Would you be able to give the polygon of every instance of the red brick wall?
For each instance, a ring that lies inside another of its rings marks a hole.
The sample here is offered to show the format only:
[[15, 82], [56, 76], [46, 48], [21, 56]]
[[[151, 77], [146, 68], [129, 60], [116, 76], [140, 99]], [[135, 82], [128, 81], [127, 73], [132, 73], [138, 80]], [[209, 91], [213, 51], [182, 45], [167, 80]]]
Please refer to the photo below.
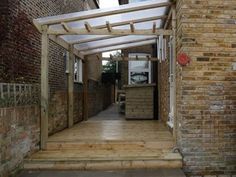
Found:
[[185, 52], [191, 59], [190, 65], [186, 67], [178, 67], [177, 88], [177, 113], [179, 129], [179, 138], [178, 143], [184, 158], [184, 171], [188, 174], [199, 176], [213, 174], [211, 175], [223, 174], [228, 175], [236, 173], [236, 110], [236, 72], [232, 70], [233, 66], [236, 61], [236, 27], [235, 23], [236, 13], [236, 1], [232, 0], [200, 0], [196, 1], [190, 0], [177, 0], [177, 7], [178, 37], [178, 52]]
[[39, 131], [40, 133], [39, 127], [40, 123], [39, 118], [40, 110], [37, 105], [32, 105], [28, 106], [24, 106], [4, 108], [0, 108], [0, 129], [1, 147], [0, 170], [0, 176], [6, 177], [13, 173], [22, 168], [23, 164], [22, 163], [24, 157], [39, 149]]

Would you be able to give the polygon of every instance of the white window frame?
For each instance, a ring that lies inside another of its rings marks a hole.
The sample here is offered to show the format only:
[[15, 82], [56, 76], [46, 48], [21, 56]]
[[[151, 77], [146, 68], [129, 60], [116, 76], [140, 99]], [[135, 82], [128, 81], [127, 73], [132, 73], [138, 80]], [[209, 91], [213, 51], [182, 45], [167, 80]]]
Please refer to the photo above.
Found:
[[173, 128], [174, 126], [174, 106], [175, 106], [173, 98], [175, 93], [174, 92], [174, 80], [173, 78], [175, 73], [173, 71], [173, 64], [174, 66], [173, 60], [174, 62], [173, 55], [173, 39], [174, 38], [170, 37], [169, 43], [168, 47], [169, 45], [169, 86], [170, 84], [169, 91], [170, 96], [169, 99], [169, 115], [168, 119], [167, 124], [170, 128]]
[[130, 0], [128, 1], [130, 5], [130, 3], [135, 3], [147, 1], [149, 0]]
[[[129, 61], [128, 64], [128, 83], [130, 86], [131, 82], [131, 72], [148, 72], [148, 82], [149, 84], [152, 83], [152, 79], [151, 81], [152, 76], [151, 73], [152, 75], [151, 70], [151, 61], [149, 61], [149, 67], [146, 69], [141, 69], [143, 70], [137, 69], [131, 69], [131, 62], [135, 62], [135, 60], [131, 60], [133, 61]], [[151, 55], [150, 54], [142, 53], [130, 53], [129, 56], [129, 58], [136, 58], [138, 55], [138, 58], [146, 58], [147, 56], [151, 57]]]
[[[83, 81], [82, 77], [83, 79], [83, 70], [82, 72], [83, 68], [82, 70], [83, 66], [82, 68], [83, 63], [82, 65], [82, 60], [78, 58], [75, 57], [74, 66], [74, 82], [77, 83], [82, 83]], [[78, 68], [76, 74], [75, 71], [76, 64], [77, 62], [77, 66]]]
[[[74, 64], [74, 68], [73, 72], [74, 76], [74, 83], [83, 83], [83, 65], [82, 60], [76, 57], [75, 56]], [[66, 58], [66, 71], [65, 71], [67, 75], [69, 72], [69, 67], [68, 69], [69, 65], [69, 53], [68, 51], [66, 52], [64, 57]], [[79, 64], [78, 65], [78, 69], [76, 74], [74, 71], [75, 71], [75, 63]], [[77, 76], [76, 78], [78, 79], [75, 79], [75, 73]]]

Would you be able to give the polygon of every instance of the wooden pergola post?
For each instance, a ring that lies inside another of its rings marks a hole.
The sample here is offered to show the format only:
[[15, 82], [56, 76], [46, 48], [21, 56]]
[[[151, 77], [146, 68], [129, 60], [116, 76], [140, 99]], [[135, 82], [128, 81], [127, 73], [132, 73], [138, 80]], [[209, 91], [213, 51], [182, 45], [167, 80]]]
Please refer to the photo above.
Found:
[[74, 122], [73, 123], [74, 118], [73, 120], [74, 110], [74, 67], [75, 55], [73, 53], [73, 47], [71, 44], [69, 47], [69, 54], [68, 69], [69, 73], [68, 74], [68, 126], [69, 128], [72, 127]]
[[172, 22], [173, 38], [173, 93], [174, 91], [173, 97], [174, 107], [173, 105], [174, 120], [173, 133], [175, 141], [176, 144], [177, 142], [177, 117], [176, 106], [177, 108], [176, 99], [176, 59], [177, 55], [176, 44], [176, 25], [177, 27], [176, 21], [177, 23], [176, 18], [176, 8], [174, 4], [172, 7]]
[[40, 106], [41, 111], [40, 124], [41, 130], [40, 134], [41, 144], [41, 149], [45, 149], [46, 148], [46, 144], [48, 137], [48, 123], [49, 107], [48, 109], [49, 101], [49, 88], [48, 79], [49, 61], [48, 57], [49, 45], [49, 40], [47, 32], [48, 27], [47, 26], [43, 26], [43, 28], [41, 40], [41, 108]]
[[83, 120], [88, 120], [88, 59], [86, 56], [83, 63]]

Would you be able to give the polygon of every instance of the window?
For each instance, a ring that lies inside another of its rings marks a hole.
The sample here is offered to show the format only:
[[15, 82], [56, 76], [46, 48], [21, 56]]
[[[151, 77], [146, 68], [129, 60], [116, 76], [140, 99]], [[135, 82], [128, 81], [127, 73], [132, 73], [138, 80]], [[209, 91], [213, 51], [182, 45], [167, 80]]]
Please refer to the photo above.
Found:
[[[82, 60], [77, 58], [75, 58], [74, 65], [74, 82], [78, 83], [82, 83], [83, 82], [83, 78], [82, 78], [83, 76], [82, 67], [83, 63], [82, 65]], [[69, 71], [69, 52], [66, 52], [64, 56], [64, 57], [66, 61], [65, 64], [66, 62], [66, 72], [68, 75]]]
[[82, 60], [77, 58], [75, 58], [74, 67], [74, 82], [81, 83], [82, 83], [82, 74], [83, 76], [82, 71]]
[[[146, 84], [151, 83], [151, 62], [149, 61], [129, 61], [129, 70], [128, 72], [129, 84]], [[136, 56], [140, 57], [141, 58], [146, 58], [147, 54], [135, 53], [131, 54], [129, 54], [129, 57], [132, 58], [136, 58]], [[149, 56], [151, 57], [150, 54]]]

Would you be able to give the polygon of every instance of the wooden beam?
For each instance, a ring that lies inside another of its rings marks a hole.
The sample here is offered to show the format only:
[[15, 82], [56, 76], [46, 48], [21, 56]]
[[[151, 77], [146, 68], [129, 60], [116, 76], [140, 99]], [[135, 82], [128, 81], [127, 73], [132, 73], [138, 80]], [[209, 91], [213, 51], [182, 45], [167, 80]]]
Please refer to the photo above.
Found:
[[84, 23], [85, 28], [89, 34], [92, 30], [92, 29], [91, 25], [87, 22]]
[[83, 120], [88, 120], [88, 59], [86, 56], [85, 59], [83, 63]]
[[[91, 42], [95, 41], [108, 39], [117, 37], [121, 37], [123, 35], [117, 36], [108, 35], [108, 36], [103, 37], [99, 37], [91, 39], [87, 39], [75, 41], [69, 44], [77, 44]], [[160, 19], [165, 19], [167, 18], [166, 14], [165, 16], [160, 16], [145, 18], [134, 20], [131, 21], [134, 23], [140, 23], [145, 22], [152, 21]], [[119, 22], [110, 24], [111, 28], [114, 27], [118, 26], [127, 25], [131, 22], [130, 21], [126, 21], [124, 22]], [[105, 24], [100, 26], [96, 26], [96, 29], [99, 29], [106, 28]]]
[[106, 25], [108, 32], [112, 32], [112, 27], [109, 22], [110, 21], [106, 21]]
[[177, 41], [176, 37], [177, 33], [176, 35], [177, 28], [176, 30], [177, 25], [176, 12], [176, 8], [173, 4], [172, 9], [172, 22], [173, 38], [173, 90], [174, 94], [173, 94], [174, 110], [173, 108], [174, 116], [174, 122], [173, 133], [176, 145], [177, 143], [177, 129], [178, 124], [177, 121], [178, 123], [177, 116], [177, 111], [176, 107], [177, 109], [176, 94], [176, 59], [177, 55], [176, 44], [176, 39]]
[[121, 53], [121, 59], [124, 60], [125, 58], [125, 57], [124, 53]]
[[157, 2], [153, 2], [151, 3], [145, 3], [133, 4], [123, 5], [121, 9], [121, 7], [116, 7], [111, 9], [107, 9], [101, 10], [101, 9], [75, 13], [67, 14], [63, 16], [60, 15], [58, 18], [41, 18], [33, 20], [33, 22], [37, 28], [41, 31], [41, 26], [44, 25], [58, 24], [62, 22], [67, 22], [83, 20], [93, 18], [102, 17], [106, 16], [119, 14], [132, 12], [149, 9], [165, 7], [170, 6], [173, 4], [170, 2], [159, 3]]
[[130, 22], [130, 29], [133, 34], [135, 31], [134, 23], [132, 22]]
[[41, 141], [41, 149], [46, 149], [46, 145], [48, 137], [48, 125], [49, 107], [48, 109], [49, 103], [49, 86], [48, 79], [49, 61], [48, 57], [49, 51], [49, 39], [47, 33], [47, 26], [44, 26], [43, 28], [41, 50], [41, 122], [40, 128], [41, 127], [40, 135]]
[[[109, 22], [110, 26], [112, 27], [116, 27], [120, 26], [129, 25], [131, 21], [132, 22], [135, 23], [133, 24], [140, 23], [154, 21], [164, 19], [165, 19], [168, 17], [165, 15], [161, 16], [158, 16], [143, 18], [131, 20], [123, 21], [112, 23]], [[107, 24], [103, 25], [99, 25], [94, 27], [94, 28], [99, 29], [107, 28]]]
[[93, 30], [89, 27], [87, 25], [86, 29], [80, 28], [69, 28], [70, 32], [67, 32], [63, 29], [57, 29], [59, 30], [52, 29], [48, 30], [48, 34], [55, 35], [172, 35], [172, 30], [167, 30], [159, 29], [154, 33], [153, 34], [152, 28], [148, 29], [136, 29], [135, 32], [133, 27], [132, 26], [133, 30], [125, 29], [114, 29], [110, 32], [107, 31], [107, 29], [93, 29]]
[[[69, 44], [66, 43], [62, 38], [58, 37], [55, 35], [49, 35], [49, 39], [56, 43], [62, 47], [67, 50], [69, 50]], [[83, 61], [84, 57], [78, 50], [74, 48], [73, 51], [74, 55], [75, 55], [81, 59], [82, 59]]]
[[153, 26], [152, 31], [155, 35], [156, 32], [156, 22], [153, 22]]
[[104, 44], [103, 44], [96, 46], [92, 47], [88, 47], [80, 48], [80, 51], [94, 50], [95, 49], [103, 48], [111, 46], [121, 45], [125, 44], [129, 44], [137, 42], [140, 42], [152, 39], [155, 39], [156, 37], [157, 36], [151, 37], [153, 36], [150, 36], [140, 39], [127, 40], [127, 41], [116, 42], [116, 40], [114, 40], [114, 43]]
[[172, 16], [172, 12], [173, 8], [172, 6], [170, 10], [167, 18], [164, 25], [164, 29], [167, 29], [171, 18]]
[[84, 55], [89, 55], [96, 54], [104, 52], [106, 52], [110, 51], [123, 49], [128, 48], [141, 46], [146, 45], [154, 44], [157, 41], [154, 39], [150, 39], [152, 40], [148, 40], [139, 42], [129, 43], [131, 44], [117, 45], [103, 48], [93, 49], [95, 50], [82, 51], [80, 52]]
[[68, 70], [69, 70], [68, 77], [68, 126], [69, 128], [73, 126], [74, 114], [74, 65], [75, 57], [73, 53], [73, 46], [70, 46], [69, 49], [69, 53]]
[[97, 59], [100, 60], [100, 59], [99, 55], [96, 55]]
[[66, 32], [69, 32], [70, 30], [67, 24], [63, 22], [61, 24], [63, 28]]
[[74, 41], [68, 44], [74, 45], [84, 43], [93, 42], [97, 41], [104, 40], [112, 38], [122, 37], [124, 35], [116, 36], [109, 35], [100, 37], [93, 38], [83, 39], [76, 41]]
[[117, 61], [158, 61], [158, 58], [148, 56], [146, 57], [140, 57], [136, 58], [124, 57], [120, 56], [122, 57], [111, 57], [109, 58], [103, 57], [102, 60], [105, 60], [110, 61], [108, 60]]
[[110, 56], [110, 60], [113, 60], [113, 57], [111, 53]]

